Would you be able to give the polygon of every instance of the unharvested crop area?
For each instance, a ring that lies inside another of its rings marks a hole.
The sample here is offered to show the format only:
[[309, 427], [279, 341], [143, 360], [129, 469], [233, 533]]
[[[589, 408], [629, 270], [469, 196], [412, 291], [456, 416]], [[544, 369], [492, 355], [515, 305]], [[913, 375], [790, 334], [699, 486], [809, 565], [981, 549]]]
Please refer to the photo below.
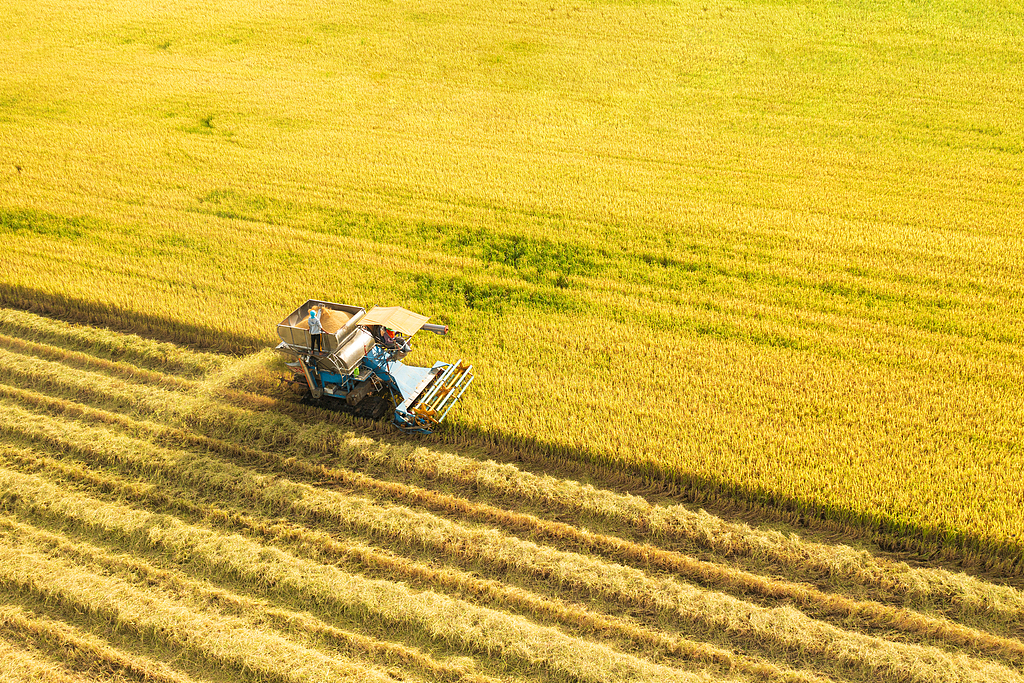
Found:
[[[13, 678], [178, 680], [487, 679], [1018, 680], [1021, 661], [1020, 577], [1024, 574], [1024, 186], [1024, 12], [1015, 3], [960, 0], [806, 2], [312, 2], [0, 0], [0, 419], [2, 466], [0, 669]], [[274, 324], [306, 298], [408, 307], [452, 326], [449, 338], [418, 338], [414, 361], [469, 359], [478, 379], [437, 436], [413, 441], [284, 399], [270, 380]]]
[[472, 449], [427, 445], [274, 395], [264, 353], [239, 360], [2, 309], [0, 331], [0, 680], [279, 681], [550, 681], [978, 681], [1024, 681], [1024, 595], [1019, 590], [939, 569], [915, 568], [872, 553], [727, 521], [702, 511], [543, 473]]

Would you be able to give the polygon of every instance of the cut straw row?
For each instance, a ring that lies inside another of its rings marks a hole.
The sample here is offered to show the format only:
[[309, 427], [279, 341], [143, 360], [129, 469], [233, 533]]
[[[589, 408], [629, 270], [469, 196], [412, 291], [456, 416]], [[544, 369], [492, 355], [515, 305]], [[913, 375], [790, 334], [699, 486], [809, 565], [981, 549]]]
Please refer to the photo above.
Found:
[[146, 512], [69, 493], [37, 477], [0, 468], [0, 492], [6, 505], [64, 524], [73, 524], [113, 541], [166, 554], [201, 573], [229, 577], [255, 590], [309, 601], [318, 607], [355, 619], [377, 619], [398, 626], [419, 629], [442, 642], [458, 645], [474, 652], [505, 658], [519, 665], [533, 666], [588, 681], [648, 680], [653, 681], [711, 681], [711, 677], [658, 665], [595, 643], [568, 637], [557, 629], [539, 626], [521, 617], [481, 607], [431, 591], [414, 591], [393, 582], [369, 579], [268, 547], [236, 535], [225, 535], [183, 523], [170, 516]]
[[87, 678], [82, 674], [68, 669], [58, 662], [42, 658], [35, 652], [11, 644], [0, 633], [0, 683], [98, 683], [96, 678]]
[[[848, 548], [804, 543], [778, 533], [754, 531], [745, 525], [728, 524], [704, 512], [694, 513], [682, 506], [656, 507], [637, 497], [611, 493], [563, 480], [525, 473], [511, 466], [479, 461], [435, 450], [409, 448], [358, 437], [323, 423], [305, 429], [286, 415], [247, 410], [210, 399], [133, 385], [101, 375], [64, 368], [59, 364], [39, 366], [24, 357], [4, 358], [0, 348], [0, 361], [9, 361], [0, 370], [0, 377], [33, 379], [60, 392], [113, 404], [116, 408], [157, 415], [217, 437], [257, 445], [291, 446], [308, 455], [340, 457], [352, 464], [412, 470], [465, 485], [478, 486], [498, 494], [538, 499], [547, 505], [567, 507], [571, 511], [583, 511], [667, 537], [681, 538], [724, 554], [756, 554], [789, 566], [812, 566], [837, 581], [854, 580], [877, 589], [882, 599], [893, 598], [909, 604], [939, 605], [951, 614], [985, 618], [997, 626], [1013, 632], [1024, 620], [1024, 596], [1020, 591], [939, 570], [910, 568], [878, 561]], [[857, 602], [834, 596], [822, 599], [806, 589], [794, 588], [788, 598], [843, 617], [859, 613], [884, 622], [884, 627], [914, 619], [909, 613], [882, 609], [875, 602], [859, 608]], [[723, 581], [709, 575], [706, 565], [687, 575], [702, 581]], [[741, 590], [754, 590], [758, 580], [741, 579]], [[954, 642], [970, 635], [949, 633]], [[724, 589], [736, 581], [727, 578], [721, 585]], [[778, 592], [781, 583], [771, 588]]]
[[[753, 530], [748, 525], [728, 523], [702, 511], [695, 513], [682, 506], [654, 506], [640, 497], [613, 493], [562, 479], [532, 475], [512, 466], [481, 461], [435, 450], [406, 448], [404, 460], [391, 457], [391, 464], [468, 487], [477, 487], [495, 495], [528, 500], [572, 512], [591, 514], [657, 538], [674, 538], [726, 556], [749, 555], [804, 571], [809, 569], [838, 587], [850, 581], [874, 588], [877, 600], [933, 609], [991, 623], [993, 627], [1012, 632], [1024, 627], [1024, 594], [1011, 588], [985, 583], [967, 575], [883, 561], [848, 547], [809, 543], [772, 531]], [[198, 427], [222, 433], [224, 421], [237, 422], [238, 415], [224, 415], [223, 406], [215, 412], [195, 400], [103, 380], [91, 374], [71, 372], [70, 376], [48, 381], [80, 392], [101, 391], [104, 395], [121, 397], [118, 407], [164, 412], [168, 400], [182, 404], [173, 410], [179, 417], [203, 415]], [[6, 357], [7, 369], [16, 377], [61, 374], [60, 363], [33, 373], [29, 361]], [[824, 603], [826, 613], [850, 613], [849, 601], [833, 597]], [[281, 434], [270, 434], [251, 420], [245, 420], [258, 441], [275, 443]], [[267, 400], [232, 390], [231, 396], [266, 408]], [[301, 431], [297, 425], [267, 419], [271, 431], [289, 427], [293, 433]], [[353, 455], [353, 449], [333, 439], [340, 455]], [[57, 324], [39, 317], [33, 324], [44, 330]], [[37, 317], [3, 308], [6, 317]], [[303, 412], [301, 406], [279, 406], [288, 413]], [[316, 429], [315, 438], [324, 443], [322, 429]], [[801, 604], [806, 604], [807, 596], [792, 595]], [[233, 373], [226, 364], [220, 372]]]
[[195, 387], [197, 382], [177, 376], [143, 368], [129, 363], [101, 358], [85, 353], [16, 338], [0, 333], [0, 346], [13, 352], [57, 362], [68, 366], [100, 372], [128, 380], [155, 385], [174, 390], [187, 390]]
[[[113, 554], [83, 541], [75, 541], [17, 521], [9, 517], [0, 516], [0, 528], [10, 530], [20, 539], [30, 539], [32, 543], [50, 553], [55, 552], [80, 566], [93, 565], [128, 578], [129, 582], [157, 585], [175, 595], [189, 595], [219, 610], [227, 610], [263, 624], [271, 624], [279, 631], [322, 640], [351, 657], [367, 658], [385, 666], [412, 667], [437, 680], [464, 683], [500, 683], [498, 680], [475, 672], [464, 656], [456, 663], [439, 661], [417, 649], [393, 642], [383, 641], [330, 625], [307, 613], [273, 606], [270, 602], [238, 594], [218, 587], [208, 582], [188, 577], [182, 573], [159, 568], [145, 561], [123, 554]], [[143, 674], [156, 680], [150, 672]]]
[[[682, 554], [587, 531], [567, 524], [542, 520], [534, 517], [392, 482], [382, 482], [363, 475], [337, 468], [325, 468], [268, 453], [224, 447], [223, 443], [176, 432], [165, 436], [164, 440], [179, 444], [191, 442], [196, 447], [218, 450], [230, 457], [316, 481], [328, 480], [404, 502], [501, 526], [576, 548], [585, 548], [637, 566], [663, 569], [707, 585], [794, 602], [818, 613], [841, 619], [856, 618], [878, 628], [900, 630], [995, 654], [1016, 663], [1024, 657], [1024, 644], [1017, 640], [1005, 638], [962, 626], [950, 621], [869, 601], [857, 601], [837, 595], [826, 594], [807, 586], [769, 579], [736, 569], [698, 560]], [[71, 404], [57, 405], [61, 399], [38, 400], [18, 389], [19, 398], [48, 404], [48, 410], [59, 410], [70, 416], [81, 415], [92, 410]], [[427, 449], [417, 449], [398, 466], [412, 459], [421, 469], [438, 460], [429, 460]], [[91, 418], [106, 421], [117, 417], [102, 413]], [[123, 419], [124, 424], [136, 432], [141, 425]], [[356, 450], [355, 455], [370, 460], [372, 456]], [[397, 449], [389, 448], [386, 455], [393, 457]]]
[[128, 362], [150, 369], [182, 374], [188, 377], [200, 377], [231, 362], [230, 357], [218, 354], [199, 352], [166, 342], [159, 342], [132, 334], [126, 334], [95, 327], [90, 327], [61, 322], [25, 311], [0, 307], [0, 333], [10, 336], [82, 352], [107, 359]]
[[581, 632], [614, 638], [652, 651], [657, 656], [665, 654], [771, 681], [791, 683], [826, 683], [830, 680], [806, 671], [783, 668], [766, 660], [737, 653], [586, 609], [553, 597], [544, 597], [500, 581], [482, 578], [464, 571], [416, 561], [362, 544], [350, 538], [343, 543], [330, 534], [315, 529], [263, 519], [250, 514], [227, 511], [193, 502], [172, 494], [170, 487], [121, 480], [106, 472], [98, 473], [80, 464], [58, 460], [38, 453], [31, 449], [0, 446], [0, 458], [22, 471], [39, 472], [125, 500], [148, 505], [263, 537], [269, 542], [289, 544], [299, 553], [317, 560], [346, 564], [360, 571], [369, 572], [462, 596], [471, 596], [474, 601], [500, 609], [512, 609], [532, 614], [544, 620], [569, 626]]
[[114, 628], [131, 629], [141, 641], [153, 639], [189, 657], [198, 656], [214, 664], [230, 667], [240, 674], [277, 681], [318, 683], [323, 680], [386, 683], [395, 681], [392, 677], [336, 654], [327, 655], [315, 649], [302, 646], [244, 620], [210, 611], [198, 611], [169, 592], [152, 586], [138, 587], [115, 576], [94, 573], [54, 554], [40, 551], [23, 538], [16, 538], [8, 533], [0, 541], [0, 586], [49, 602], [55, 602], [106, 622]]
[[[192, 683], [193, 679], [161, 662], [136, 654], [129, 654], [112, 646], [101, 638], [65, 622], [32, 612], [14, 604], [0, 605], [0, 631], [9, 634], [12, 640], [17, 639], [30, 643], [33, 648], [42, 648], [60, 658], [61, 668], [52, 670], [58, 672], [63, 668], [74, 681], [80, 673], [105, 678], [113, 676], [123, 679], [152, 683]], [[52, 667], [48, 664], [41, 664], [37, 673], [30, 680], [46, 680], [44, 672]], [[0, 526], [5, 529], [9, 528], [8, 518], [0, 516]]]

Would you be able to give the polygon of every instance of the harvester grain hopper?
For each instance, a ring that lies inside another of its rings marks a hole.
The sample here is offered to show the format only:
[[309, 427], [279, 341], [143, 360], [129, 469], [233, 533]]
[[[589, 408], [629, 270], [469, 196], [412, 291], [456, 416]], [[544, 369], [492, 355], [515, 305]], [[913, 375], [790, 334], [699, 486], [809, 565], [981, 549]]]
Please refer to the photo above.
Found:
[[[447, 335], [448, 326], [427, 324], [428, 318], [399, 307], [374, 307], [368, 311], [360, 307], [310, 299], [287, 316], [276, 328], [282, 342], [275, 348], [295, 360], [287, 363], [294, 375], [288, 381], [304, 391], [305, 400], [330, 408], [373, 419], [389, 419], [398, 427], [411, 432], [430, 433], [445, 417], [473, 380], [472, 366], [462, 362], [448, 363], [439, 361], [429, 368], [406, 365], [400, 361], [411, 351], [410, 338], [421, 330]], [[320, 349], [314, 352], [309, 317], [310, 311], [314, 312], [322, 328]]]

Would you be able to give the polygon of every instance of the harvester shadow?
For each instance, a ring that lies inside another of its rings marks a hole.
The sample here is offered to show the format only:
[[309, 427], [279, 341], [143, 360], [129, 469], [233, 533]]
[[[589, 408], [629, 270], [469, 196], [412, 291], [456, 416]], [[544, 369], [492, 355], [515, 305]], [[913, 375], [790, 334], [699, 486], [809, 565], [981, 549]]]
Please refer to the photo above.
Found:
[[[782, 494], [763, 487], [752, 486], [693, 472], [670, 472], [652, 465], [614, 462], [603, 453], [495, 429], [459, 424], [456, 430], [450, 426], [421, 439], [445, 447], [460, 447], [459, 453], [466, 455], [463, 445], [478, 449], [484, 457], [514, 464], [528, 471], [570, 479], [619, 493], [641, 496], [653, 504], [679, 504], [702, 509], [726, 521], [786, 526], [799, 533], [808, 532], [828, 543], [855, 541], [874, 546], [869, 552], [896, 560], [965, 572], [986, 580], [1024, 587], [1024, 543], [1002, 542], [967, 532], [938, 526], [901, 521], [836, 504], [827, 505]], [[397, 434], [393, 438], [417, 439]]]

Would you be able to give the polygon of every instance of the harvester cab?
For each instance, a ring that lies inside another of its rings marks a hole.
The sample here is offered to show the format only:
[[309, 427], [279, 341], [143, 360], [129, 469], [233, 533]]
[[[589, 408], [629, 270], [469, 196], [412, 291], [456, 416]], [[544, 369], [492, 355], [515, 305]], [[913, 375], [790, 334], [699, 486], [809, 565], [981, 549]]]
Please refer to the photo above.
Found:
[[[307, 400], [329, 408], [373, 419], [389, 419], [402, 430], [429, 434], [442, 421], [473, 380], [472, 366], [459, 361], [455, 363], [437, 362], [430, 368], [406, 365], [401, 362], [412, 350], [411, 338], [420, 330], [446, 335], [448, 326], [427, 324], [428, 318], [399, 307], [374, 307], [368, 311], [360, 307], [309, 299], [277, 325], [280, 342], [276, 349], [292, 359], [287, 365], [294, 375], [286, 381], [304, 389]], [[319, 349], [315, 352], [310, 327], [310, 311], [322, 330]]]

